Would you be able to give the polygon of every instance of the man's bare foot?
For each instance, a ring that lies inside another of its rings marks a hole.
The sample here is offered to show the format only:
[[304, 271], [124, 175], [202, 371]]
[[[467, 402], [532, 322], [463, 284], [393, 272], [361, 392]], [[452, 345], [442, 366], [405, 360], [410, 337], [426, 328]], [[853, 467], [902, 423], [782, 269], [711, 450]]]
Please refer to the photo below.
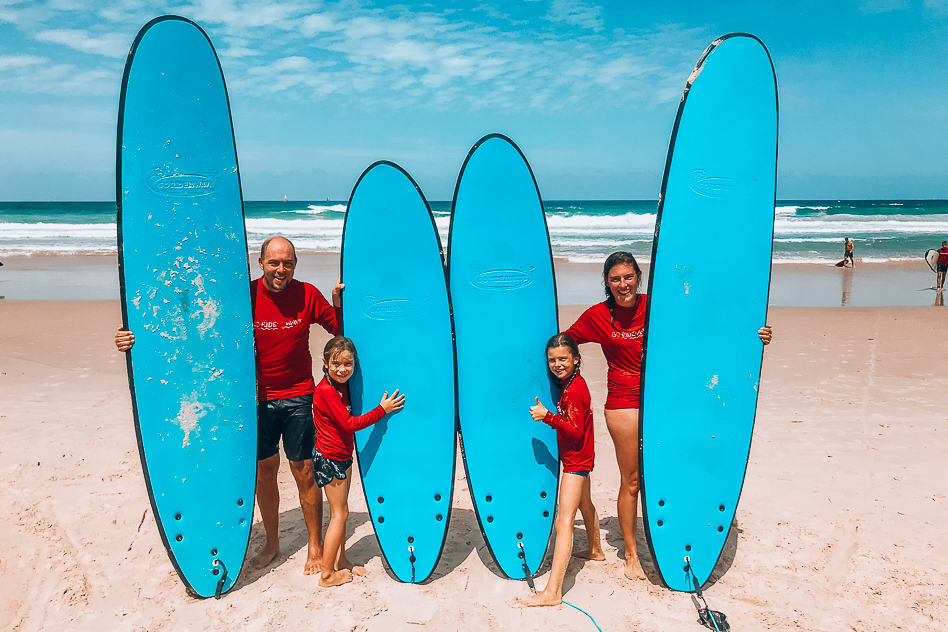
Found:
[[313, 575], [321, 572], [321, 563], [322, 551], [310, 548], [308, 551], [308, 556], [304, 566], [303, 575]]
[[600, 549], [590, 550], [586, 550], [573, 553], [573, 556], [578, 558], [585, 559], [593, 561], [603, 561], [606, 559], [604, 553], [601, 548]]
[[624, 567], [624, 576], [633, 580], [645, 580], [646, 577], [637, 558], [629, 558], [625, 560]]
[[529, 607], [533, 607], [556, 606], [562, 603], [561, 597], [554, 594], [548, 594], [544, 591], [525, 598], [518, 599], [516, 603], [519, 605]]
[[261, 569], [269, 565], [276, 557], [279, 553], [279, 547], [278, 545], [274, 547], [266, 546], [255, 556], [250, 560], [249, 567], [255, 569]]
[[333, 587], [342, 585], [353, 581], [352, 573], [348, 569], [334, 570], [333, 573], [327, 577], [321, 576], [318, 583], [319, 587]]

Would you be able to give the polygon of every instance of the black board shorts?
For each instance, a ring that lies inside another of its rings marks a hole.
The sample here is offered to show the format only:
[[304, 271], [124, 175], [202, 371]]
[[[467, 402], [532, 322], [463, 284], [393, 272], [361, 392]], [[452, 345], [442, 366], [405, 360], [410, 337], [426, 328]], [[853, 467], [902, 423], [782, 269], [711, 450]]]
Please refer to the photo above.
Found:
[[258, 435], [257, 444], [257, 461], [277, 455], [279, 442], [282, 435], [285, 456], [291, 461], [305, 461], [311, 457], [315, 439], [315, 431], [312, 407], [313, 394], [308, 394], [303, 396], [259, 402], [257, 406]]
[[335, 479], [344, 480], [347, 478], [347, 471], [352, 465], [353, 461], [351, 458], [344, 461], [340, 461], [323, 456], [315, 447], [312, 450], [312, 457], [314, 469], [314, 476], [316, 483], [319, 488], [323, 488]]

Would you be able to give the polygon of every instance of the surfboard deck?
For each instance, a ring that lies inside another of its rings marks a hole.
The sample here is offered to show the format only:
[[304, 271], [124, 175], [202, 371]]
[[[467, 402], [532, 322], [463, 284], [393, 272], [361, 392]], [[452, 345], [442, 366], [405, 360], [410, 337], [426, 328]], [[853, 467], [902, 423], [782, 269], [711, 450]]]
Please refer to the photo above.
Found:
[[138, 34], [127, 59], [119, 106], [116, 179], [119, 268], [124, 326], [135, 333], [135, 344], [126, 357], [139, 452], [153, 513], [170, 560], [190, 594], [206, 598], [231, 590], [244, 562], [252, 522], [256, 471], [255, 371], [246, 240], [235, 143], [225, 84], [217, 56], [207, 35], [195, 23], [172, 15], [150, 21]]
[[400, 389], [406, 396], [405, 408], [356, 433], [358, 460], [367, 505], [380, 548], [395, 577], [404, 582], [422, 582], [432, 574], [442, 553], [449, 522], [455, 470], [456, 430], [453, 330], [440, 239], [429, 207], [416, 183], [396, 164], [384, 161], [373, 164], [362, 174], [353, 190], [347, 209], [342, 246], [343, 314], [346, 335], [355, 343], [359, 361], [349, 386], [354, 415], [376, 408], [383, 393]]
[[530, 418], [529, 409], [537, 395], [547, 408], [554, 410], [558, 392], [546, 366], [545, 342], [558, 331], [553, 265], [546, 222], [537, 183], [520, 149], [507, 137], [493, 133], [479, 140], [469, 152], [460, 172], [454, 196], [449, 237], [449, 286], [454, 312], [457, 354], [458, 412], [465, 468], [479, 525], [495, 562], [508, 577], [520, 579], [537, 572], [548, 546], [557, 495], [559, 464], [555, 430]]
[[[778, 118], [775, 71], [766, 48], [755, 36], [732, 33], [713, 42], [698, 62], [684, 90], [668, 152], [653, 245], [642, 381], [640, 465], [644, 521], [648, 543], [665, 585], [684, 592], [697, 587], [684, 561], [687, 556], [699, 586], [708, 580], [725, 546], [742, 488], [753, 430], [763, 346], [756, 332], [766, 321], [772, 255]], [[707, 243], [734, 255], [742, 262], [740, 275], [708, 258]]]
[[933, 272], [937, 272], [937, 263], [939, 256], [937, 250], [933, 249], [929, 249], [926, 253], [924, 258], [929, 266]]

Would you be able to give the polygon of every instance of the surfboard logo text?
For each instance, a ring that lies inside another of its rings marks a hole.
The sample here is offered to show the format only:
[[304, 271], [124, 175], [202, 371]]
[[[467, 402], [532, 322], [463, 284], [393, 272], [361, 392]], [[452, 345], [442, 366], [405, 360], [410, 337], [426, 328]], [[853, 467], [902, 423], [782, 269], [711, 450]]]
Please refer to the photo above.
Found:
[[508, 290], [519, 289], [533, 284], [536, 270], [535, 266], [524, 266], [515, 269], [513, 268], [490, 270], [482, 272], [473, 277], [470, 282], [472, 286], [482, 289], [495, 290]]
[[410, 299], [379, 299], [373, 296], [366, 296], [361, 301], [361, 310], [368, 318], [379, 320], [402, 318], [406, 317], [416, 311], [417, 305], [417, 301]]
[[198, 174], [165, 174], [156, 169], [149, 172], [146, 177], [148, 187], [154, 192], [166, 196], [184, 196], [188, 197], [208, 195], [216, 190], [216, 183], [212, 178]]
[[690, 177], [689, 188], [695, 193], [704, 197], [715, 198], [723, 198], [738, 192], [743, 188], [744, 184], [742, 181], [734, 178], [715, 176], [709, 174], [703, 169], [697, 168], [690, 171]]

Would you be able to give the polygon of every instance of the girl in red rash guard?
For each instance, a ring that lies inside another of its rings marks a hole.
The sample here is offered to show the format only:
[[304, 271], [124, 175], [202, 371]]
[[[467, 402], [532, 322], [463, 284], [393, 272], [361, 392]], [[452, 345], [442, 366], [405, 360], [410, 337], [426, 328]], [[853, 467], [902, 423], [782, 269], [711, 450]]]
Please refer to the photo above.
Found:
[[[608, 389], [605, 407], [605, 420], [614, 444], [620, 475], [620, 486], [617, 503], [617, 512], [625, 546], [625, 576], [631, 579], [646, 579], [639, 562], [635, 541], [635, 527], [639, 486], [638, 458], [639, 454], [639, 388], [647, 296], [638, 292], [642, 272], [633, 255], [626, 252], [617, 252], [610, 255], [604, 263], [603, 272], [606, 300], [587, 309], [565, 333], [569, 335], [579, 344], [591, 342], [600, 344], [608, 364]], [[766, 325], [757, 332], [765, 346], [772, 340], [772, 329]]]
[[316, 437], [313, 455], [314, 474], [317, 485], [325, 490], [331, 513], [323, 547], [320, 587], [330, 587], [352, 582], [352, 574], [364, 575], [364, 568], [353, 566], [345, 556], [345, 531], [348, 514], [348, 501], [355, 432], [379, 422], [386, 414], [403, 409], [405, 395], [399, 395], [397, 388], [390, 397], [386, 391], [377, 407], [360, 416], [352, 416], [347, 382], [352, 375], [356, 359], [356, 351], [353, 343], [347, 338], [337, 335], [326, 344], [323, 354], [323, 367], [324, 377], [314, 389], [313, 410]]
[[605, 559], [601, 546], [597, 513], [591, 501], [589, 476], [594, 464], [594, 433], [589, 390], [579, 371], [581, 360], [577, 344], [569, 335], [557, 334], [548, 341], [546, 349], [549, 370], [560, 380], [561, 390], [556, 413], [549, 411], [536, 398], [536, 405], [529, 409], [534, 420], [544, 422], [556, 429], [559, 455], [563, 465], [556, 521], [556, 537], [551, 574], [545, 589], [521, 603], [530, 606], [552, 606], [562, 602], [562, 585], [573, 546], [573, 525], [577, 508], [581, 512], [586, 530], [589, 550], [579, 556], [600, 561]]

